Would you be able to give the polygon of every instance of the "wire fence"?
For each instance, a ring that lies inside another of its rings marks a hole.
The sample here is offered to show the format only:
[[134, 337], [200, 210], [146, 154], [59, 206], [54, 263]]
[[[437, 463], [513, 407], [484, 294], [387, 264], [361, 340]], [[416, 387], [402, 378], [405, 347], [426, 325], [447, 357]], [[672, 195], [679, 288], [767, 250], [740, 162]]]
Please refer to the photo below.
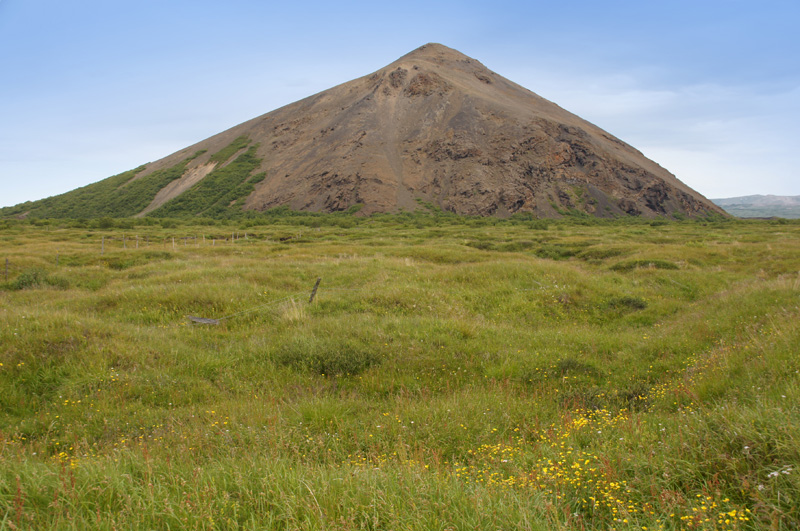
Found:
[[[181, 247], [195, 246], [193, 247], [233, 244], [242, 240], [253, 242], [283, 243], [302, 238], [302, 233], [281, 236], [273, 239], [246, 232], [233, 232], [229, 234], [206, 234], [186, 236], [151, 237], [151, 235], [100, 236], [100, 255], [104, 255], [107, 250], [123, 251], [161, 247], [176, 251]], [[218, 317], [206, 317], [186, 316], [191, 321], [198, 324], [219, 324], [229, 319], [265, 310], [288, 300], [309, 294], [307, 291], [294, 293], [255, 307], [246, 309], [235, 313]], [[6, 257], [0, 264], [2, 277], [6, 285], [10, 287], [9, 281], [16, 282], [26, 281], [25, 274], [41, 274], [40, 268], [20, 266]], [[553, 284], [544, 284], [534, 279], [527, 279], [536, 286], [513, 288], [518, 292], [547, 291], [560, 286]], [[330, 292], [362, 292], [364, 288], [336, 287], [325, 287], [324, 290]], [[317, 279], [316, 283], [310, 291], [309, 303], [313, 301], [321, 280]], [[689, 286], [667, 277], [665, 280], [683, 289], [690, 290]], [[60, 251], [55, 251], [53, 262], [56, 266], [60, 266], [61, 256]], [[31, 282], [41, 282], [41, 278], [31, 278]], [[69, 256], [65, 263], [70, 264]]]
[[154, 237], [137, 235], [129, 236], [100, 236], [100, 254], [115, 247], [124, 250], [143, 247], [151, 247], [155, 245], [176, 250], [181, 247], [195, 246], [194, 247], [232, 244], [242, 241], [254, 242], [261, 241], [271, 243], [277, 242], [284, 243], [302, 238], [303, 232], [280, 236], [274, 238], [264, 237], [254, 233], [242, 232], [233, 232], [229, 234], [207, 234], [183, 236]]
[[[135, 235], [109, 236], [101, 235], [99, 239], [99, 254], [102, 256], [111, 251], [147, 249], [159, 248], [176, 251], [183, 247], [190, 247], [213, 246], [238, 243], [243, 240], [254, 243], [260, 241], [270, 243], [283, 243], [301, 238], [303, 233], [281, 236], [275, 239], [263, 237], [253, 233], [243, 232], [233, 232], [229, 234], [207, 234], [184, 236], [153, 237], [149, 235]], [[6, 283], [26, 270], [6, 257], [0, 263], [0, 276]], [[52, 259], [56, 266], [61, 265], [61, 252], [57, 249]]]
[[[305, 294], [305, 292], [297, 292], [276, 300], [231, 314], [216, 318], [212, 318], [192, 316], [186, 316], [191, 321], [198, 324], [211, 324], [216, 325], [228, 319], [265, 310], [288, 300], [292, 300], [295, 298]], [[311, 304], [314, 300], [322, 279], [318, 277], [310, 293], [308, 303]], [[331, 289], [336, 291], [336, 288]]]

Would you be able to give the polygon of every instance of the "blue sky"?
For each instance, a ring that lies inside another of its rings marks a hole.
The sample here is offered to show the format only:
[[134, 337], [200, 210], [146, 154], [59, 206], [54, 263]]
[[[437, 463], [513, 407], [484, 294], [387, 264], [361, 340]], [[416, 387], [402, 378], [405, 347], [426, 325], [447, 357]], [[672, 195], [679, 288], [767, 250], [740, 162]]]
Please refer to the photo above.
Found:
[[800, 195], [800, 174], [794, 161], [800, 142], [800, 5], [799, 1], [677, 0], [665, 2], [574, 0], [570, 2], [511, 1], [477, 2], [270, 2], [243, 0], [205, 1], [0, 0], [0, 207], [68, 191], [160, 158], [244, 121], [340, 83], [368, 74], [427, 42], [440, 42], [479, 60], [489, 68], [594, 123], [631, 144], [709, 198], [756, 194]]

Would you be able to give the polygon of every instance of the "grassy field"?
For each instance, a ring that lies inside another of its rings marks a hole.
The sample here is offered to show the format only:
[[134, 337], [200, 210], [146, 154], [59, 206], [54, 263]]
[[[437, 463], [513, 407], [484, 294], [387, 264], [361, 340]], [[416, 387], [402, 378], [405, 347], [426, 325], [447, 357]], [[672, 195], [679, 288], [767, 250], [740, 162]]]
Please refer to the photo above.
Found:
[[[407, 219], [402, 218], [323, 218], [192, 226], [173, 221], [0, 222], [0, 529], [382, 529], [386, 530], [473, 529], [653, 529], [788, 530], [800, 528], [800, 225], [793, 222], [690, 221], [613, 223]], [[193, 324], [186, 316], [220, 319], [219, 325]], [[314, 303], [307, 302], [316, 278], [322, 278]]]

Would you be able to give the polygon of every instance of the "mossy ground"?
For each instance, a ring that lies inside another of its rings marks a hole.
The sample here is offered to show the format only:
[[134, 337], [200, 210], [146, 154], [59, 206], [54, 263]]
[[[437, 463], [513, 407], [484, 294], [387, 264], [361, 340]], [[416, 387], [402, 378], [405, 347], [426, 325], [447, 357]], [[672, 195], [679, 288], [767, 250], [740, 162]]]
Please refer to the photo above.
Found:
[[[797, 529], [800, 525], [800, 224], [762, 222], [582, 223], [566, 221], [549, 224], [404, 217], [294, 219], [290, 217], [228, 225], [124, 220], [101, 227], [81, 222], [4, 222], [0, 227], [0, 269], [9, 258], [9, 279], [0, 288], [0, 529]], [[190, 324], [188, 315], [222, 319], [220, 326]], [[317, 277], [323, 278], [314, 303], [308, 305], [308, 295]]]

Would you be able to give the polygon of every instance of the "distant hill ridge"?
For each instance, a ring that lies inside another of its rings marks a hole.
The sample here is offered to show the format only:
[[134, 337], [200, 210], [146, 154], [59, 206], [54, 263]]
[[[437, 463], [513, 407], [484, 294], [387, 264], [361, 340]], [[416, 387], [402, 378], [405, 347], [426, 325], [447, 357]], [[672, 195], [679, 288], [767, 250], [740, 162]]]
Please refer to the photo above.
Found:
[[372, 74], [337, 86], [241, 124], [152, 163], [62, 195], [3, 209], [1, 215], [25, 217], [172, 216], [223, 217], [280, 207], [297, 210], [330, 212], [358, 208], [362, 214], [405, 211], [434, 207], [464, 215], [501, 216], [525, 212], [542, 218], [576, 214], [603, 217], [626, 216], [691, 216], [724, 215], [724, 211], [627, 144], [590, 123], [493, 72], [475, 60], [440, 44], [427, 44]]
[[712, 199], [715, 204], [721, 207], [729, 213], [738, 217], [776, 217], [791, 218], [795, 219], [800, 218], [800, 196], [754, 195], [736, 197]]

